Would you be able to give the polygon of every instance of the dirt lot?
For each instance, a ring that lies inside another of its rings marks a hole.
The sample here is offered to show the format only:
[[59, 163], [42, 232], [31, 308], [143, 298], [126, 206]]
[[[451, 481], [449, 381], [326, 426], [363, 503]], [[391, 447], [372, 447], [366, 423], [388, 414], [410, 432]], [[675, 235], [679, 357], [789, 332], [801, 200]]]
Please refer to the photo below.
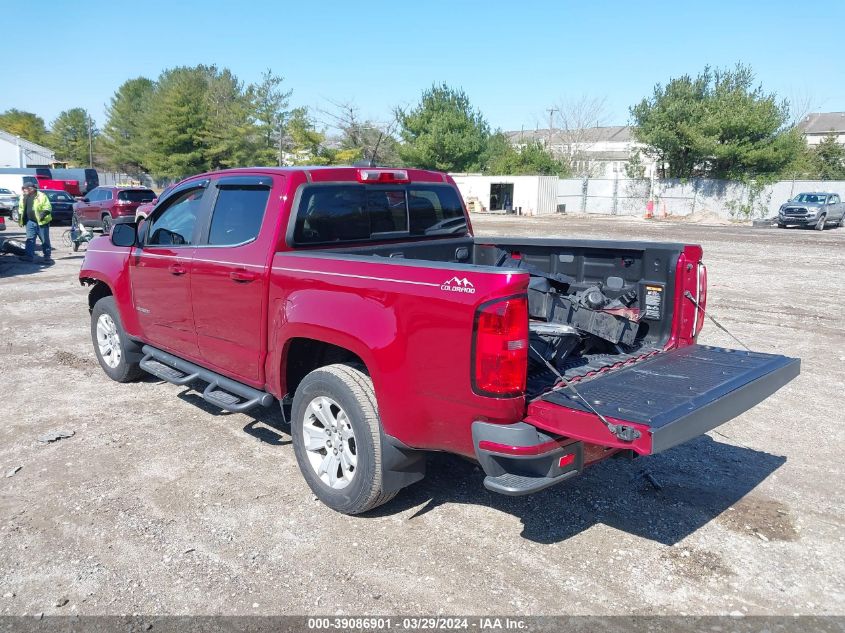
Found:
[[[0, 384], [4, 397], [0, 442], [0, 511], [0, 613], [349, 614], [535, 614], [730, 614], [845, 614], [845, 501], [842, 466], [845, 347], [841, 315], [845, 291], [845, 229], [816, 232], [622, 220], [557, 217], [537, 220], [498, 217], [474, 219], [477, 233], [701, 242], [710, 275], [709, 309], [753, 349], [802, 357], [803, 375], [769, 400], [706, 436], [651, 459], [605, 462], [571, 483], [525, 498], [505, 498], [483, 490], [481, 472], [469, 462], [447, 456], [431, 456], [428, 477], [370, 516], [352, 518], [338, 515], [316, 502], [298, 472], [289, 437], [276, 410], [250, 415], [214, 413], [195, 393], [151, 379], [125, 386], [107, 380], [93, 356], [85, 291], [75, 280], [82, 256], [60, 247], [54, 267], [42, 268], [0, 256]], [[736, 346], [709, 322], [700, 340], [706, 344]], [[73, 437], [42, 445], [37, 438], [56, 429], [74, 431]], [[646, 472], [663, 486], [658, 491], [644, 476]]]

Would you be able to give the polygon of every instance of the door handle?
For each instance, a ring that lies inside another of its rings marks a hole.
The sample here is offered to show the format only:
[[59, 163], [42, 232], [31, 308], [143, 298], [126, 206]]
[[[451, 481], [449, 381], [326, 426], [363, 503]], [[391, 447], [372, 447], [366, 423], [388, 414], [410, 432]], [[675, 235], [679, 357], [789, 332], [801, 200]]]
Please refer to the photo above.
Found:
[[254, 273], [244, 270], [236, 270], [229, 273], [229, 278], [236, 282], [248, 283], [255, 280], [257, 277], [256, 273]]
[[180, 264], [176, 263], [170, 265], [168, 271], [173, 275], [177, 276], [182, 275], [187, 273], [187, 269]]

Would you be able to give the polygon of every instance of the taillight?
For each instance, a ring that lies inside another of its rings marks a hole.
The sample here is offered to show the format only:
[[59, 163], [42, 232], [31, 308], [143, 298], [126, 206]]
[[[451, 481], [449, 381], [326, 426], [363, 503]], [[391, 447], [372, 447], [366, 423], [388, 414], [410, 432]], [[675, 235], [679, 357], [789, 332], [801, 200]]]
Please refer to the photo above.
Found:
[[482, 304], [476, 313], [474, 326], [472, 383], [474, 391], [480, 395], [499, 397], [511, 397], [523, 395], [526, 385], [528, 354], [528, 312], [527, 297], [519, 296]]
[[707, 290], [707, 275], [706, 266], [699, 261], [696, 279], [696, 287], [695, 298], [700, 308], [695, 310], [695, 317], [693, 327], [693, 337], [697, 336], [703, 327], [705, 318], [704, 311], [706, 306]]

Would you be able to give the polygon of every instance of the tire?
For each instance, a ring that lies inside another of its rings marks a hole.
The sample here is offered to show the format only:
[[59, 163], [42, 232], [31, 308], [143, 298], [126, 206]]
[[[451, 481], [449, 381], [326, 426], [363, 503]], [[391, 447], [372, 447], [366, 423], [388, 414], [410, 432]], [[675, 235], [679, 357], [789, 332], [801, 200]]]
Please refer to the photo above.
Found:
[[18, 222], [19, 218], [18, 208], [14, 208], [11, 212], [10, 217], [12, 221], [17, 222]]
[[838, 226], [841, 228], [845, 228], [845, 212], [839, 221]]
[[391, 500], [398, 492], [384, 492], [382, 478], [382, 460], [381, 427], [374, 390], [370, 377], [357, 368], [343, 364], [333, 364], [314, 370], [303, 379], [296, 391], [293, 401], [291, 420], [291, 430], [294, 450], [300, 470], [313, 493], [327, 506], [340, 513], [352, 515], [368, 511]]
[[[143, 373], [139, 366], [140, 350], [136, 344], [130, 340], [122, 326], [121, 321], [113, 296], [106, 296], [97, 301], [91, 313], [91, 333], [95, 354], [104, 372], [113, 380], [117, 382], [131, 382], [140, 377]], [[112, 350], [110, 354], [107, 350]]]
[[110, 213], [105, 213], [102, 217], [102, 231], [103, 235], [109, 235], [110, 231], [113, 224], [113, 219]]
[[779, 223], [777, 224], [778, 228], [784, 229], [787, 228], [785, 224]]
[[822, 214], [814, 227], [814, 229], [818, 231], [822, 231], [825, 229], [826, 219], [826, 215]]

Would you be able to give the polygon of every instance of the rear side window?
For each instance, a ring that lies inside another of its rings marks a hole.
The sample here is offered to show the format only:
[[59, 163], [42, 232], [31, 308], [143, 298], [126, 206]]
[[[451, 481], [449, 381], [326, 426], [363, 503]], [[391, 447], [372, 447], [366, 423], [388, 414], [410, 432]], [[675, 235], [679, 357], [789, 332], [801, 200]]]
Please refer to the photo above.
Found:
[[150, 190], [126, 190], [118, 192], [118, 199], [120, 200], [138, 203], [142, 203], [151, 202], [155, 196], [154, 192]]
[[208, 241], [209, 245], [236, 245], [245, 243], [256, 238], [260, 230], [269, 195], [270, 189], [263, 187], [253, 188], [221, 188], [218, 193], [212, 216]]
[[316, 185], [305, 187], [300, 198], [294, 230], [294, 241], [298, 244], [310, 244], [375, 240], [428, 235], [464, 235], [467, 231], [465, 218], [458, 193], [450, 186], [408, 184], [410, 185], [382, 187], [359, 185]]

